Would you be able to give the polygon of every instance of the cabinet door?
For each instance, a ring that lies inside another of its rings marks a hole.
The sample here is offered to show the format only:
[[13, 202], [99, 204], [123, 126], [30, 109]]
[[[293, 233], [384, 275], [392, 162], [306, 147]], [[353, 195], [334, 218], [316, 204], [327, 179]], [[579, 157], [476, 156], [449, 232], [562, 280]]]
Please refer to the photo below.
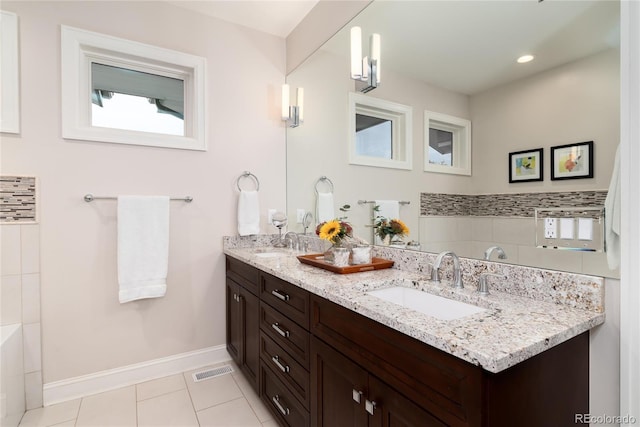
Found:
[[242, 364], [240, 365], [250, 383], [258, 393], [259, 363], [260, 344], [259, 325], [260, 306], [258, 297], [254, 295], [245, 289], [241, 287], [239, 288], [241, 328], [242, 342]]
[[405, 397], [371, 374], [369, 377], [369, 400], [366, 404], [366, 408], [369, 414], [369, 427], [443, 427], [447, 425], [435, 417], [430, 413]]
[[364, 407], [367, 391], [367, 372], [330, 347], [317, 339], [312, 338], [311, 351], [311, 382], [312, 386], [311, 399], [311, 411], [312, 427], [354, 427], [367, 426], [368, 420], [368, 415]]
[[227, 350], [235, 362], [240, 366], [242, 365], [242, 327], [240, 315], [239, 292], [240, 286], [228, 278], [226, 280], [226, 334]]

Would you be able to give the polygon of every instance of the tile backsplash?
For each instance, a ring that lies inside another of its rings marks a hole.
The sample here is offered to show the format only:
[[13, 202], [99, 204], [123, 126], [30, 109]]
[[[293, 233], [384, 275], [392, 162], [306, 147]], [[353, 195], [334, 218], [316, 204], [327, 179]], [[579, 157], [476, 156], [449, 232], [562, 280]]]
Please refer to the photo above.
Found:
[[421, 193], [420, 216], [481, 216], [514, 217], [533, 217], [535, 208], [589, 207], [603, 206], [608, 191], [588, 191], [558, 192], [467, 195], [435, 193]]
[[23, 176], [0, 176], [0, 223], [25, 223], [36, 222], [37, 218], [36, 211], [36, 178]]

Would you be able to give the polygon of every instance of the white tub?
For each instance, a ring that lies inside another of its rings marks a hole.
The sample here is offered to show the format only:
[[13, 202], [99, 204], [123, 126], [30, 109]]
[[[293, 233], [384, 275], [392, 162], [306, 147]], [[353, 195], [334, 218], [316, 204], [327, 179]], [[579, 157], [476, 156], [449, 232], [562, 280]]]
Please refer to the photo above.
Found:
[[0, 425], [4, 427], [14, 427], [18, 425], [25, 411], [25, 397], [23, 363], [23, 349], [22, 328], [22, 324], [13, 324], [0, 327], [0, 398], [1, 402], [0, 415]]

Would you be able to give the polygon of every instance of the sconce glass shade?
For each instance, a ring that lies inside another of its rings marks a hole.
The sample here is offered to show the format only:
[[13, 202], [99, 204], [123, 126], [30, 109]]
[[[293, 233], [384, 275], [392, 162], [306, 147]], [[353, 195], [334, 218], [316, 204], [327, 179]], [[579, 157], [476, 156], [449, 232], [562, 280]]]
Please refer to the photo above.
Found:
[[304, 105], [304, 89], [302, 88], [298, 88], [297, 91], [297, 101], [296, 101], [298, 109], [298, 118], [300, 123], [302, 123], [304, 118], [303, 111], [304, 113], [303, 103]]
[[372, 63], [375, 61], [376, 67], [376, 82], [380, 84], [381, 78], [381, 69], [380, 65], [381, 53], [381, 39], [379, 34], [375, 33], [370, 36], [370, 55]]
[[289, 127], [297, 127], [303, 122], [303, 112], [304, 92], [304, 88], [297, 88], [296, 95], [296, 101], [297, 105], [290, 105], [290, 88], [288, 84], [284, 84], [282, 87], [282, 95], [281, 116], [283, 121], [286, 121]]
[[357, 26], [351, 28], [351, 79], [360, 79], [363, 74], [362, 49], [361, 28]]
[[283, 84], [282, 89], [281, 112], [281, 116], [283, 120], [288, 120], [289, 118], [290, 95], [290, 89], [288, 84]]

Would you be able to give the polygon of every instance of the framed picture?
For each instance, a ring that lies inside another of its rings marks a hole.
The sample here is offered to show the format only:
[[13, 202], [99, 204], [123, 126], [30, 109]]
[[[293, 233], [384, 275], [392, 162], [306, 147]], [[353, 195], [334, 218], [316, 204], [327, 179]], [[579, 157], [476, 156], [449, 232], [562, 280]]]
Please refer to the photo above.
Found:
[[509, 183], [537, 181], [543, 181], [543, 148], [509, 153]]
[[594, 146], [592, 141], [584, 142], [551, 147], [551, 180], [593, 178]]

